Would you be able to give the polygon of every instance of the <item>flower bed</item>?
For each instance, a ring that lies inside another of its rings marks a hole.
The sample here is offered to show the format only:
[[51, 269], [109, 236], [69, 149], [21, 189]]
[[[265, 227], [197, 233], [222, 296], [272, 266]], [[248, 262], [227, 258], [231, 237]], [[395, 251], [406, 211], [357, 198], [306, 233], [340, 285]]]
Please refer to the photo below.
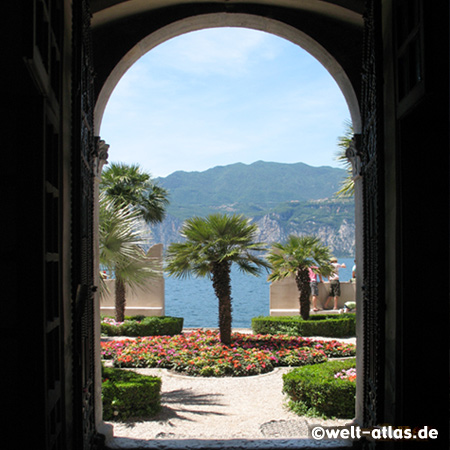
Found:
[[242, 376], [255, 375], [272, 371], [274, 367], [283, 366], [299, 366], [323, 362], [329, 357], [355, 356], [355, 346], [351, 344], [344, 344], [337, 341], [327, 341], [298, 337], [262, 335], [252, 335], [233, 333], [231, 347], [223, 346], [220, 342], [218, 333], [213, 331], [198, 331], [187, 333], [171, 337], [167, 336], [160, 336], [145, 338], [118, 340], [102, 343], [102, 358], [107, 359], [112, 359], [115, 367], [156, 367], [165, 368], [195, 376]]
[[335, 378], [338, 378], [344, 380], [352, 381], [356, 381], [356, 368], [352, 367], [352, 368], [346, 370], [342, 370], [334, 375]]

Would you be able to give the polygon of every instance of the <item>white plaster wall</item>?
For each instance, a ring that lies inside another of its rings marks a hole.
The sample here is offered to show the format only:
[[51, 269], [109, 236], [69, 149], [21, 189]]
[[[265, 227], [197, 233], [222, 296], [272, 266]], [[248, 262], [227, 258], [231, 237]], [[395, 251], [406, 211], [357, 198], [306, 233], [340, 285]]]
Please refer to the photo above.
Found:
[[[286, 316], [299, 314], [299, 294], [294, 277], [289, 277], [270, 284], [270, 316]], [[346, 301], [356, 301], [356, 283], [352, 282], [341, 282], [341, 295], [338, 302], [338, 308], [343, 308]], [[317, 307], [323, 309], [330, 290], [329, 282], [319, 283], [319, 295], [317, 303]], [[332, 309], [334, 305], [333, 297], [328, 304], [328, 308]]]
[[[165, 316], [165, 281], [163, 275], [161, 277], [149, 280], [141, 287], [132, 290], [127, 287], [126, 294], [126, 300], [125, 315]], [[102, 315], [114, 316], [115, 312], [115, 302], [114, 298], [115, 286], [115, 279], [107, 279], [105, 282], [107, 288], [107, 292], [103, 293], [100, 299], [100, 311]], [[156, 244], [148, 251], [147, 255], [151, 257], [157, 257], [162, 259], [162, 244]]]

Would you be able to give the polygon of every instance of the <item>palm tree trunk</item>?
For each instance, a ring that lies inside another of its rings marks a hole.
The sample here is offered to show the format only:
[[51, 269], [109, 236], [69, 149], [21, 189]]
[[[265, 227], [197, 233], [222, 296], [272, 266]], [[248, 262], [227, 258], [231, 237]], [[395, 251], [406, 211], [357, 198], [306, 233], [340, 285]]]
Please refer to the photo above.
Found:
[[219, 303], [219, 322], [220, 340], [222, 344], [229, 346], [231, 345], [231, 332], [232, 318], [231, 295], [231, 289], [230, 266], [229, 262], [222, 262], [218, 263], [213, 263], [212, 276], [213, 287]]
[[115, 320], [118, 322], [123, 322], [125, 315], [125, 305], [126, 301], [125, 296], [125, 285], [120, 278], [116, 278], [115, 283]]
[[299, 293], [300, 314], [304, 320], [308, 320], [310, 315], [310, 299], [311, 291], [309, 273], [307, 268], [302, 268], [297, 271], [295, 278]]

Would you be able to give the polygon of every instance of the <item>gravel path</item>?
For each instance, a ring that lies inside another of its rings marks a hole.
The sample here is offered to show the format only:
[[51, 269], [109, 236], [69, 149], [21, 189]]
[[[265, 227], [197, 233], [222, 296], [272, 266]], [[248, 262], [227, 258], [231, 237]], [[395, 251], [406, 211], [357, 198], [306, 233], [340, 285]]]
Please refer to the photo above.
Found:
[[[308, 424], [342, 425], [351, 421], [347, 420], [326, 421], [298, 416], [288, 410], [285, 405], [287, 398], [282, 392], [282, 374], [292, 370], [291, 368], [276, 368], [273, 372], [257, 376], [245, 377], [203, 378], [186, 376], [170, 372], [165, 369], [136, 369], [140, 373], [160, 376], [162, 380], [162, 411], [151, 420], [144, 420], [121, 422], [111, 422], [115, 439], [110, 446], [120, 448], [133, 448], [148, 440], [164, 441], [170, 440], [209, 439], [217, 440], [226, 439], [296, 439], [309, 437]], [[354, 340], [341, 339], [341, 341], [354, 342]]]

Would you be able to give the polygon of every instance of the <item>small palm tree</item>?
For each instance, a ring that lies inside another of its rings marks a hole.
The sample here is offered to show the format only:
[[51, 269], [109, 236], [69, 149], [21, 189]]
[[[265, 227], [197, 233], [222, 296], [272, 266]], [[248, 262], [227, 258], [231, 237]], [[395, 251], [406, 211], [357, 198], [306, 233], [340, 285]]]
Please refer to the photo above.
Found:
[[257, 276], [263, 268], [269, 268], [268, 263], [254, 254], [266, 250], [263, 243], [255, 242], [257, 227], [242, 216], [234, 215], [212, 214], [205, 218], [195, 217], [187, 220], [183, 226], [181, 233], [185, 240], [181, 243], [172, 243], [167, 250], [168, 263], [165, 270], [174, 277], [182, 278], [193, 275], [197, 277], [210, 277], [219, 305], [219, 326], [221, 342], [225, 345], [231, 345], [231, 326], [232, 322], [231, 307], [231, 281], [230, 272], [232, 263], [236, 263], [241, 271]]
[[309, 300], [311, 293], [309, 273], [310, 268], [324, 276], [328, 276], [332, 272], [332, 267], [329, 262], [331, 257], [329, 249], [321, 243], [319, 239], [313, 236], [301, 236], [290, 235], [286, 243], [284, 244], [277, 243], [272, 246], [267, 258], [272, 266], [272, 273], [268, 276], [268, 281], [278, 281], [294, 274], [299, 293], [300, 313], [304, 320], [309, 319], [310, 307]]
[[100, 184], [100, 191], [109, 199], [113, 201], [119, 207], [128, 206], [130, 205], [137, 210], [140, 216], [146, 223], [151, 224], [162, 222], [166, 213], [166, 208], [169, 202], [168, 197], [168, 192], [160, 186], [154, 183], [150, 175], [142, 170], [139, 165], [128, 165], [121, 163], [113, 163], [102, 172], [102, 178]]
[[132, 289], [142, 285], [149, 279], [162, 276], [162, 270], [157, 260], [147, 257], [141, 246], [144, 242], [140, 228], [139, 212], [129, 207], [120, 208], [112, 201], [101, 194], [99, 205], [100, 224], [99, 231], [100, 264], [115, 274], [115, 319], [119, 322], [124, 321], [126, 300], [126, 287], [128, 286]]

